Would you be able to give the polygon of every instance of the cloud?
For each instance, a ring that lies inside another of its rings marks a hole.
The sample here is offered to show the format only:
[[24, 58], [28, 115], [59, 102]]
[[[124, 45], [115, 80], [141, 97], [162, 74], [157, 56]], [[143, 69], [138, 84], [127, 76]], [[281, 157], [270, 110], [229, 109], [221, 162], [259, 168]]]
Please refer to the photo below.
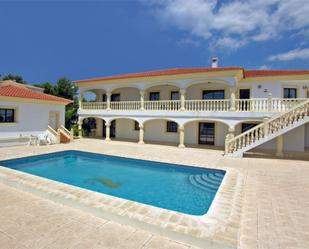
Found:
[[214, 46], [236, 49], [246, 45], [250, 42], [260, 42], [281, 37], [285, 32], [303, 32], [309, 30], [309, 0], [232, 0], [228, 1], [214, 0], [140, 0], [144, 3], [151, 7], [156, 17], [166, 25], [174, 25], [180, 30], [184, 31], [193, 37], [197, 37], [209, 41]]
[[287, 52], [279, 54], [269, 56], [268, 59], [270, 61], [289, 61], [299, 59], [309, 59], [309, 48], [306, 48], [302, 49], [297, 49], [291, 50]]
[[261, 70], [268, 70], [271, 68], [267, 65], [262, 65], [258, 68]]

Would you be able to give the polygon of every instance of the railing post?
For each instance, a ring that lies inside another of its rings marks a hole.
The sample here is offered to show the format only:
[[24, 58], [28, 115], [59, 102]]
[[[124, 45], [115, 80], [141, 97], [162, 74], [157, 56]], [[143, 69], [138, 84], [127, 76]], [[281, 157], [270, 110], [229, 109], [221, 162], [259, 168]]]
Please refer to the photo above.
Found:
[[230, 102], [231, 100], [230, 107], [230, 111], [236, 111], [236, 97], [235, 90], [232, 90], [230, 96]]
[[141, 111], [145, 110], [144, 105], [144, 99], [145, 91], [144, 90], [140, 90], [140, 110], [143, 110]]
[[264, 137], [268, 136], [269, 132], [268, 119], [269, 121], [270, 117], [266, 116], [263, 118], [264, 130]]
[[186, 90], [184, 89], [180, 89], [180, 98], [181, 104], [180, 102], [181, 105], [180, 111], [181, 109], [181, 111], [185, 111], [185, 96]]
[[225, 143], [225, 155], [227, 155], [230, 151], [230, 143], [229, 145], [230, 140], [234, 138], [234, 134], [235, 130], [234, 127], [229, 127], [228, 132], [227, 136], [226, 134]]
[[82, 109], [82, 102], [83, 96], [82, 92], [79, 92], [79, 109]]
[[139, 140], [138, 144], [144, 144], [144, 128], [143, 124], [139, 124]]
[[110, 129], [111, 123], [110, 122], [106, 122], [105, 124], [106, 130], [106, 136], [105, 141], [110, 141]]
[[108, 91], [106, 93], [106, 102], [107, 106], [106, 110], [110, 110], [111, 108], [110, 109], [111, 97], [111, 93], [112, 92]]
[[268, 95], [267, 103], [268, 109], [267, 107], [269, 113], [270, 112], [273, 110], [272, 101], [272, 95], [270, 92]]
[[82, 133], [82, 126], [83, 120], [79, 118], [78, 119], [78, 134], [79, 138], [82, 138], [83, 134]]
[[284, 146], [283, 135], [281, 135], [277, 137], [276, 142], [276, 156], [283, 156], [283, 148]]
[[184, 141], [184, 125], [180, 125], [178, 128], [179, 132], [179, 143], [178, 147], [181, 148], [185, 148]]

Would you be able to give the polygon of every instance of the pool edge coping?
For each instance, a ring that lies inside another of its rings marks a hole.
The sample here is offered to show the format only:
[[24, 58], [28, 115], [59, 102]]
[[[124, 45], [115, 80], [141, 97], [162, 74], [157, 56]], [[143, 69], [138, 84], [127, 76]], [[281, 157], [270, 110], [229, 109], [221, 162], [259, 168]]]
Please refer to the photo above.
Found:
[[[149, 231], [156, 234], [170, 237], [183, 242], [202, 247], [206, 246], [210, 248], [236, 248], [240, 220], [244, 178], [243, 174], [234, 169], [226, 168], [219, 168], [226, 171], [225, 175], [214, 199], [207, 213], [202, 216], [193, 216], [140, 203], [81, 188], [22, 172], [12, 169], [0, 166], [0, 182], [23, 191], [29, 192], [40, 197], [79, 209], [99, 217], [111, 220]], [[79, 150], [83, 152], [89, 151]]]

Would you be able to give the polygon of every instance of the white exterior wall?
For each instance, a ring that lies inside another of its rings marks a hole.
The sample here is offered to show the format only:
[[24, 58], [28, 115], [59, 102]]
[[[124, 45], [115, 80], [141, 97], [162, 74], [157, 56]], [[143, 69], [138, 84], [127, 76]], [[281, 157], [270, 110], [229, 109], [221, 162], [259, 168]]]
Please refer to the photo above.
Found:
[[138, 89], [134, 88], [123, 88], [119, 89], [117, 89], [111, 93], [114, 94], [120, 94], [120, 101], [139, 101], [140, 99], [140, 94]]
[[59, 121], [60, 125], [64, 125], [65, 119], [65, 105], [57, 105], [49, 103], [48, 104], [34, 103], [22, 102], [0, 101], [0, 108], [15, 108], [15, 123], [0, 123], [0, 138], [11, 137], [26, 136], [31, 134], [36, 135], [46, 131], [47, 127], [49, 123], [49, 112], [59, 112]]
[[168, 85], [164, 85], [162, 86], [157, 86], [146, 89], [145, 94], [145, 100], [149, 100], [150, 91], [151, 92], [160, 92], [160, 100], [170, 100], [171, 98], [171, 92], [174, 91], [179, 91], [179, 88], [178, 88], [174, 86]]
[[134, 140], [138, 140], [139, 136], [139, 131], [134, 130], [134, 121], [129, 119], [117, 119], [116, 122], [116, 139], [123, 139]]
[[225, 98], [228, 99], [230, 98], [230, 91], [229, 87], [223, 84], [217, 83], [211, 83], [207, 84], [203, 83], [202, 84], [198, 84], [194, 85], [191, 86], [186, 89], [186, 98], [187, 100], [191, 100], [202, 99], [203, 91], [206, 90], [224, 90], [225, 92]]
[[152, 120], [147, 122], [146, 122], [144, 126], [144, 140], [147, 141], [155, 141], [162, 142], [177, 143], [177, 145], [179, 141], [179, 137], [178, 133], [176, 133], [166, 132], [166, 120]]
[[[307, 96], [307, 90], [302, 88], [303, 84], [290, 82], [288, 83], [276, 81], [273, 81], [269, 82], [253, 82], [239, 83], [238, 89], [250, 89], [251, 98], [267, 98], [270, 92], [272, 95], [272, 97], [277, 98], [283, 98], [283, 89], [286, 88], [297, 88], [297, 97], [300, 98], [306, 98]], [[261, 86], [261, 88], [258, 87]]]

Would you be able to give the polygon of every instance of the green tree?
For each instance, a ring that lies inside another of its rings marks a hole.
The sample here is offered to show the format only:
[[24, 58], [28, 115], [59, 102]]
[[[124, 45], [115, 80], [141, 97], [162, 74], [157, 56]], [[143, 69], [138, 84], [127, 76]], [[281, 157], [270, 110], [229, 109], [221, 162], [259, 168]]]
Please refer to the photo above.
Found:
[[28, 83], [23, 79], [23, 77], [19, 75], [9, 74], [8, 74], [4, 76], [0, 79], [4, 81], [5, 80], [12, 80], [18, 83], [24, 84]]
[[44, 88], [44, 93], [53, 95], [57, 95], [55, 87], [51, 83], [47, 82], [40, 84], [35, 84], [35, 86], [39, 87]]

